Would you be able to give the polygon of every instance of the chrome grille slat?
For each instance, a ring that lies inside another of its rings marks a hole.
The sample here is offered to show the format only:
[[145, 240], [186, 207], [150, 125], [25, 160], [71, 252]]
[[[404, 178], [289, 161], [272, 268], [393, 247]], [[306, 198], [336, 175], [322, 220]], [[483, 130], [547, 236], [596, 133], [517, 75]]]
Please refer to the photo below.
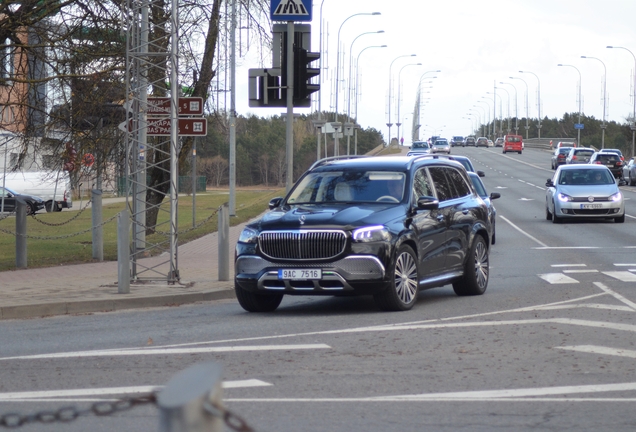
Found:
[[259, 237], [259, 247], [263, 254], [271, 258], [278, 259], [302, 260], [305, 259], [326, 259], [333, 258], [340, 254], [344, 251], [346, 244], [346, 235], [344, 231], [332, 230], [297, 230], [293, 231], [266, 231], [261, 233]]

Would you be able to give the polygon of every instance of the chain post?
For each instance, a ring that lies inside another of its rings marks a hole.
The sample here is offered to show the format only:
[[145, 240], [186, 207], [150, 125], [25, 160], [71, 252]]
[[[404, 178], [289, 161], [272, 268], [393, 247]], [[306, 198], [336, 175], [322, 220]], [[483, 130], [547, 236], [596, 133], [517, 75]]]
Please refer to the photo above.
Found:
[[26, 236], [27, 232], [26, 211], [26, 203], [22, 198], [17, 198], [16, 201], [17, 206], [16, 215], [16, 268], [27, 268], [27, 240]]

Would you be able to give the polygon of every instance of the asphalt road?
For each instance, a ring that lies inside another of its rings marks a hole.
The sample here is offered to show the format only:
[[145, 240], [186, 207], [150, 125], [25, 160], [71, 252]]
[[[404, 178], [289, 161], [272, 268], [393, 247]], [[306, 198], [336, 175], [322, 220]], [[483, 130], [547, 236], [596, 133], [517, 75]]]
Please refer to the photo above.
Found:
[[[454, 153], [469, 155], [477, 169], [486, 171], [485, 186], [503, 196], [494, 202], [498, 210], [497, 241], [491, 251], [491, 281], [484, 296], [459, 298], [449, 286], [422, 292], [412, 311], [397, 313], [379, 313], [371, 298], [285, 298], [280, 308], [273, 314], [247, 314], [232, 300], [171, 308], [0, 322], [0, 415], [10, 412], [33, 413], [69, 405], [84, 408], [97, 400], [121, 398], [122, 387], [133, 393], [164, 384], [176, 373], [191, 365], [212, 360], [224, 368], [225, 404], [258, 431], [551, 431], [632, 431], [636, 422], [636, 350], [634, 346], [636, 327], [636, 229], [636, 187], [622, 187], [626, 197], [627, 219], [623, 225], [612, 222], [573, 222], [555, 225], [545, 219], [545, 180], [552, 175], [549, 152], [526, 149], [522, 155], [501, 153], [501, 149], [453, 149]], [[159, 422], [156, 407], [144, 406], [106, 417], [84, 416], [70, 423], [36, 424], [20, 428], [26, 431], [155, 431]]]

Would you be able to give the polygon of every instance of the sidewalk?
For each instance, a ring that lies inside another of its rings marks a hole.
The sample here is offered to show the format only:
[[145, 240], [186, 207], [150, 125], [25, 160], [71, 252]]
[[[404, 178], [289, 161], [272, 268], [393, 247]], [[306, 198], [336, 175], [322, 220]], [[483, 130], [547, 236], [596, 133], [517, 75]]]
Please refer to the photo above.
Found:
[[[119, 294], [117, 286], [118, 268], [116, 261], [8, 271], [0, 272], [0, 319], [30, 318], [57, 315], [101, 312], [149, 307], [173, 306], [190, 303], [230, 298], [234, 298], [233, 270], [233, 260], [230, 260], [230, 281], [218, 281], [218, 236], [215, 232], [178, 247], [178, 266], [181, 283], [174, 285], [158, 282], [139, 284], [131, 284], [129, 294]], [[230, 256], [233, 256], [234, 246], [245, 223], [229, 228]]]

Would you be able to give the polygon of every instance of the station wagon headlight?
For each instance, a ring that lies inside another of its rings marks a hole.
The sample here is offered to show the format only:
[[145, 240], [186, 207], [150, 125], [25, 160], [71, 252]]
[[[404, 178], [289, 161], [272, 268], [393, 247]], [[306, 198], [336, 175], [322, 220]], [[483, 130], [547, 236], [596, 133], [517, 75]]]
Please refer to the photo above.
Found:
[[561, 193], [558, 194], [558, 199], [563, 202], [569, 202], [573, 201], [573, 198], [571, 196]]
[[622, 195], [621, 192], [617, 192], [609, 197], [611, 201], [616, 202], [620, 201], [622, 199]]
[[387, 241], [390, 239], [390, 235], [387, 229], [381, 225], [376, 226], [372, 226], [355, 229], [352, 233], [352, 237], [354, 242], [366, 242]]
[[244, 243], [257, 243], [258, 239], [258, 233], [257, 231], [250, 228], [244, 228], [239, 237], [238, 241]]

